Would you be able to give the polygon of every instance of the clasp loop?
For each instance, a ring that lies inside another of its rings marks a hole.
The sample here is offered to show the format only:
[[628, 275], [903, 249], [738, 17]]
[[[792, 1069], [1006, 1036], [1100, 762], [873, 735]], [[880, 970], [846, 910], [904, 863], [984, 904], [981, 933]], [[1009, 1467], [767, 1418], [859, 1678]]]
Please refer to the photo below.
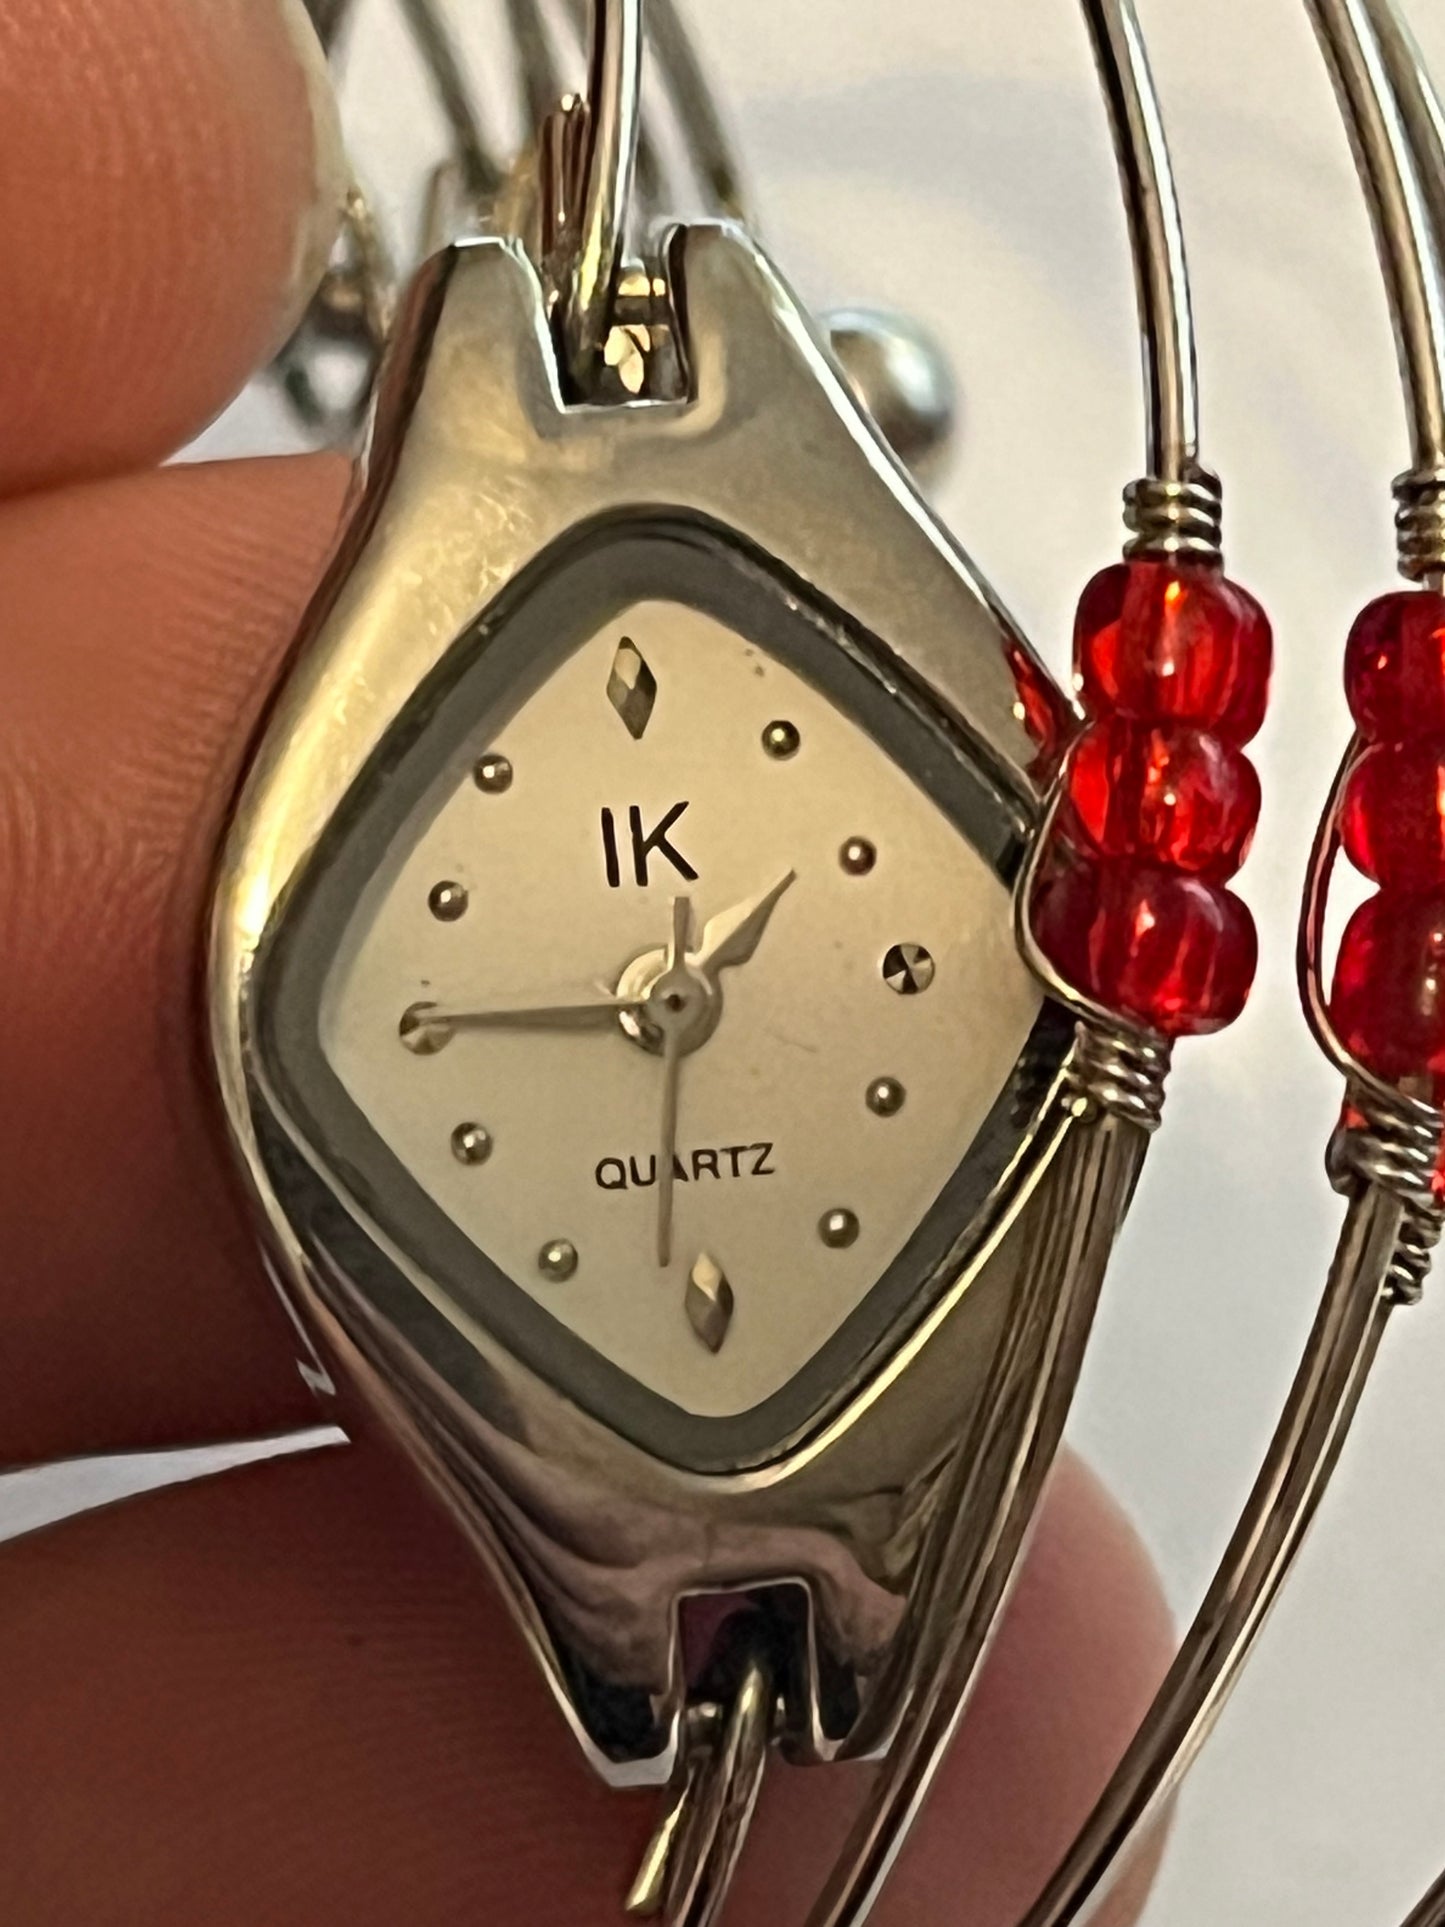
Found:
[[688, 1709], [676, 1789], [628, 1897], [627, 1912], [635, 1918], [662, 1918], [669, 1927], [714, 1927], [727, 1898], [759, 1798], [777, 1720], [776, 1665], [769, 1640], [751, 1620], [734, 1648], [726, 1691], [719, 1700]]
[[591, 387], [608, 337], [622, 264], [638, 156], [644, 40], [642, 0], [592, 0], [587, 98], [566, 97], [542, 131], [543, 257], [554, 283], [554, 319], [566, 373], [576, 389], [585, 394]]

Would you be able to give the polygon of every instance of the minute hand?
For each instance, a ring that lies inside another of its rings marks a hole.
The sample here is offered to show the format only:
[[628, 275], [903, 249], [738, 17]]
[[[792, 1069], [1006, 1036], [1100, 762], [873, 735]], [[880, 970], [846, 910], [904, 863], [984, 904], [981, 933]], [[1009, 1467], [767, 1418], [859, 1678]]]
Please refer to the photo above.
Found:
[[767, 928], [777, 904], [796, 879], [796, 873], [790, 869], [779, 881], [762, 893], [718, 914], [706, 924], [700, 947], [690, 961], [700, 970], [714, 974], [726, 968], [743, 964], [752, 958]]

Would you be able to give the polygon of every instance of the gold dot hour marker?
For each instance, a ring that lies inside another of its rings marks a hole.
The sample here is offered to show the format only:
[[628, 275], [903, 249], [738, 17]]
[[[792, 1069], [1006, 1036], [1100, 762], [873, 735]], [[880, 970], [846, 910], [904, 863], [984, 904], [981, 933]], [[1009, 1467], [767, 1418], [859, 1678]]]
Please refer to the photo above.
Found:
[[434, 886], [429, 895], [429, 907], [434, 917], [443, 922], [455, 922], [465, 914], [469, 903], [468, 893], [464, 886], [454, 881], [443, 881]]
[[847, 840], [842, 846], [839, 859], [842, 867], [847, 874], [854, 876], [867, 876], [876, 866], [878, 854], [876, 846], [870, 840], [860, 837], [854, 837]]
[[574, 1276], [578, 1268], [579, 1254], [574, 1244], [564, 1238], [550, 1242], [542, 1247], [538, 1257], [538, 1267], [543, 1276], [554, 1282], [563, 1282]]
[[825, 1213], [819, 1224], [819, 1234], [823, 1243], [831, 1249], [844, 1249], [853, 1245], [859, 1236], [860, 1226], [858, 1217], [850, 1210], [839, 1208]]
[[493, 1139], [485, 1127], [476, 1123], [465, 1123], [455, 1128], [451, 1138], [452, 1151], [458, 1162], [468, 1166], [480, 1166], [490, 1158], [493, 1148]]
[[478, 788], [485, 793], [495, 795], [505, 793], [511, 786], [514, 774], [511, 762], [504, 756], [492, 753], [482, 757], [474, 767], [474, 779]]
[[906, 1100], [906, 1089], [898, 1079], [890, 1077], [879, 1077], [868, 1087], [866, 1098], [868, 1109], [878, 1116], [886, 1118], [896, 1116], [902, 1109]]
[[784, 720], [776, 720], [767, 725], [763, 733], [762, 742], [765, 753], [774, 760], [787, 760], [797, 753], [801, 742], [800, 732], [792, 722]]

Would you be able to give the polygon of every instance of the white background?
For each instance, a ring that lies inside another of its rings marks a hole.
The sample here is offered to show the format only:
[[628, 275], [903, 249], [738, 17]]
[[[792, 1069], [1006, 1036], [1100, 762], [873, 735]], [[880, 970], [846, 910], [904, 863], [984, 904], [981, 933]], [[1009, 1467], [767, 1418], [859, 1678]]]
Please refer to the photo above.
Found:
[[[1263, 929], [1263, 976], [1247, 1019], [1226, 1037], [1182, 1049], [1167, 1122], [1117, 1261], [1072, 1431], [1141, 1523], [1180, 1616], [1191, 1613], [1256, 1466], [1306, 1333], [1341, 1214], [1320, 1167], [1340, 1088], [1305, 1033], [1292, 990], [1293, 920], [1309, 837], [1347, 730], [1338, 663], [1352, 613], [1392, 581], [1389, 480], [1408, 458], [1383, 297], [1343, 135], [1300, 0], [1140, 0], [1175, 143], [1195, 272], [1205, 403], [1205, 455], [1227, 478], [1231, 568], [1273, 611], [1279, 662], [1273, 716], [1256, 750], [1267, 790], [1263, 829], [1243, 884]], [[889, 300], [926, 319], [948, 347], [966, 399], [961, 451], [939, 497], [946, 516], [1060, 674], [1078, 587], [1118, 547], [1117, 489], [1141, 466], [1134, 324], [1120, 210], [1083, 28], [1072, 0], [717, 0], [691, 12], [746, 149], [767, 241], [810, 301]], [[1263, 1647], [1190, 1787], [1149, 1923], [1163, 1927], [1392, 1927], [1445, 1860], [1445, 1279], [1418, 1310], [1398, 1316], [1335, 1491]], [[423, 134], [423, 99], [380, 36], [358, 50], [350, 112], [377, 179], [392, 179]], [[79, 1478], [73, 1469], [0, 1483], [0, 1537], [86, 1501], [120, 1476], [150, 1479], [196, 1468], [172, 1463]], [[207, 440], [211, 452], [237, 452], [272, 433], [272, 411], [254, 400]], [[1414, 0], [1416, 30], [1445, 78], [1445, 11], [1436, 0]]]

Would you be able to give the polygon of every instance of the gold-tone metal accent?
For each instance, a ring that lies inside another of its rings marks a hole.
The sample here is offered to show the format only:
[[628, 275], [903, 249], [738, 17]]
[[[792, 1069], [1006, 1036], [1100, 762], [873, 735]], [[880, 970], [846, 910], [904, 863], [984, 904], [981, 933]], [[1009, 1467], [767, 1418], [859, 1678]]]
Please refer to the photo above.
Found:
[[883, 1077], [876, 1080], [869, 1086], [866, 1096], [867, 1107], [877, 1116], [887, 1118], [895, 1116], [903, 1109], [907, 1094], [904, 1086], [897, 1078]]
[[834, 1208], [825, 1213], [819, 1222], [819, 1234], [824, 1244], [833, 1249], [844, 1249], [850, 1247], [856, 1242], [860, 1232], [860, 1223], [856, 1214], [845, 1208]]
[[924, 946], [916, 943], [899, 943], [891, 946], [882, 960], [881, 973], [889, 988], [902, 996], [913, 996], [926, 991], [934, 981], [936, 966], [933, 956]]
[[579, 1254], [575, 1245], [568, 1240], [558, 1239], [544, 1245], [538, 1255], [538, 1269], [546, 1277], [555, 1282], [564, 1282], [575, 1276], [579, 1263]]
[[480, 1166], [489, 1160], [494, 1147], [492, 1137], [485, 1127], [476, 1123], [465, 1123], [456, 1127], [451, 1139], [453, 1153], [459, 1162], [469, 1166]]
[[878, 853], [875, 845], [866, 838], [854, 837], [847, 840], [841, 848], [839, 859], [844, 871], [854, 876], [867, 876], [876, 866]]
[[428, 901], [430, 912], [438, 920], [444, 922], [455, 922], [465, 915], [469, 905], [469, 895], [465, 887], [453, 881], [437, 883], [430, 893]]
[[778, 720], [769, 724], [763, 734], [763, 746], [766, 753], [775, 760], [788, 760], [797, 753], [801, 742], [800, 732], [794, 724], [785, 720]]
[[602, 363], [616, 375], [626, 395], [635, 398], [642, 396], [648, 387], [651, 371], [650, 357], [654, 349], [654, 329], [646, 323], [613, 323], [609, 328], [602, 352]]
[[713, 1354], [719, 1352], [724, 1344], [735, 1310], [735, 1296], [730, 1282], [718, 1264], [706, 1253], [701, 1253], [691, 1268], [685, 1293], [685, 1307], [690, 1323], [700, 1339]]
[[513, 766], [507, 757], [493, 753], [481, 758], [474, 767], [474, 779], [478, 788], [488, 795], [499, 795], [505, 793], [511, 788], [514, 778]]
[[656, 678], [636, 644], [625, 636], [619, 644], [609, 676], [607, 698], [634, 740], [641, 740], [651, 719], [657, 696]]

